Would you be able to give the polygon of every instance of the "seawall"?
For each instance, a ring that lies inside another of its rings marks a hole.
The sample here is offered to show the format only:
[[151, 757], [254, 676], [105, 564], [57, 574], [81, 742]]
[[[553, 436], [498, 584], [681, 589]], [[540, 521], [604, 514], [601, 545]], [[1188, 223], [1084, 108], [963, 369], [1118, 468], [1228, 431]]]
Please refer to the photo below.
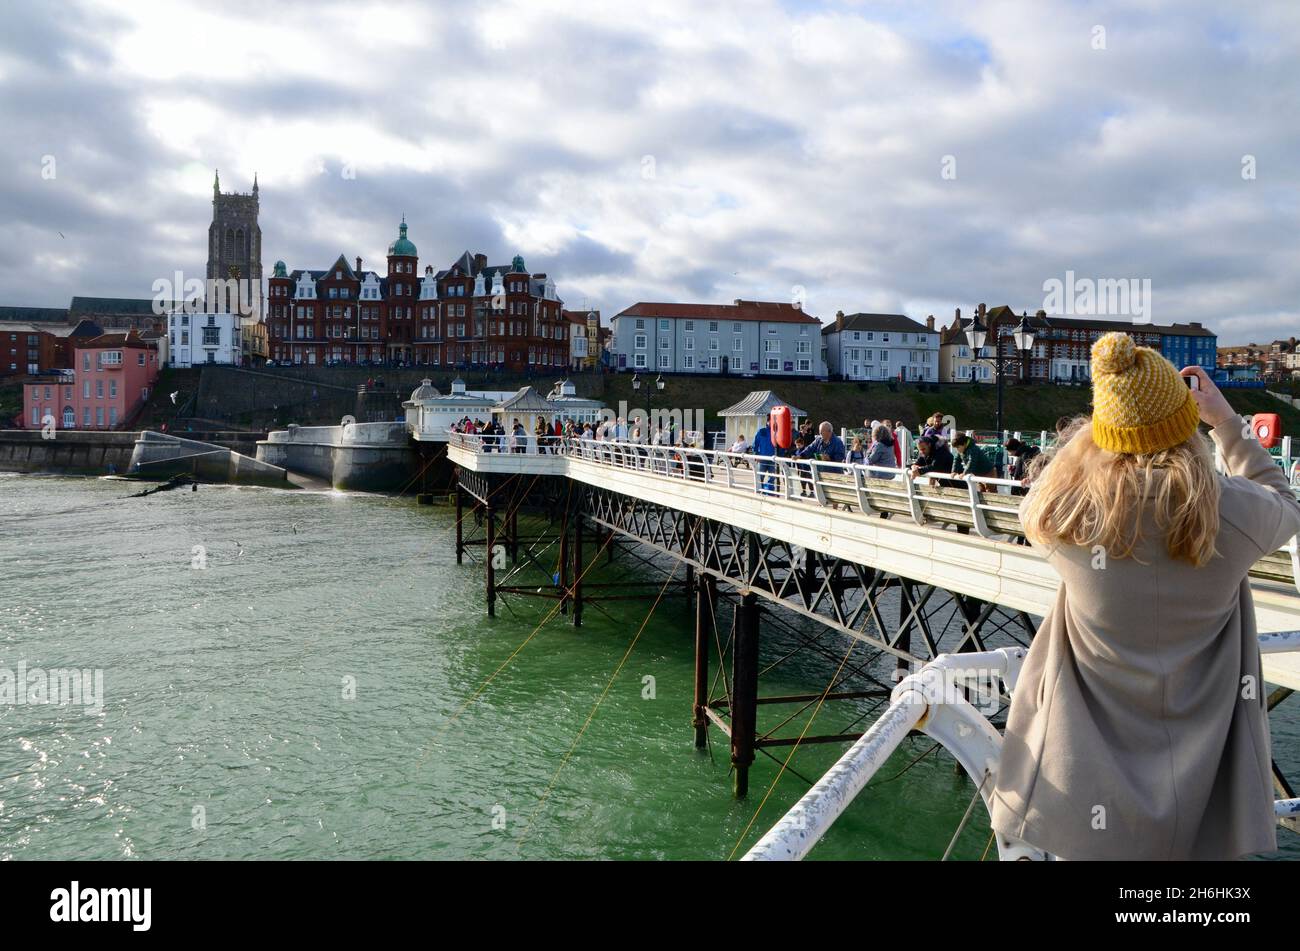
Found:
[[128, 472], [138, 434], [134, 432], [88, 432], [65, 430], [55, 430], [49, 438], [43, 438], [41, 431], [31, 430], [0, 430], [0, 471], [64, 473], [89, 475], [124, 474]]
[[422, 464], [403, 423], [355, 423], [345, 426], [291, 427], [269, 433], [267, 439], [257, 444], [257, 460], [326, 480], [336, 489], [383, 492], [400, 491], [411, 486]]

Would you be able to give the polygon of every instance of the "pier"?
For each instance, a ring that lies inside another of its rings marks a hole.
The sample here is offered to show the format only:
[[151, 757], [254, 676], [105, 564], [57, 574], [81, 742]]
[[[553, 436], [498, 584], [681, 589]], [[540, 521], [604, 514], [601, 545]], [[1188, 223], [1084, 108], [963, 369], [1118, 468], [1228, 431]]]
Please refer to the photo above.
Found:
[[[788, 611], [895, 657], [900, 675], [945, 656], [1027, 647], [1061, 582], [1039, 552], [1025, 541], [1018, 514], [1022, 496], [1010, 494], [1012, 483], [995, 479], [970, 480], [962, 489], [910, 478], [903, 472], [835, 463], [758, 457], [697, 449], [568, 439], [528, 452], [505, 452], [477, 435], [452, 433], [447, 456], [457, 468], [457, 555], [470, 544], [515, 555], [520, 544], [516, 519], [525, 494], [544, 484], [559, 528], [562, 569], [554, 593], [574, 624], [581, 624], [588, 561], [600, 539], [667, 556], [684, 569], [686, 592], [695, 599], [695, 687], [692, 714], [697, 746], [704, 746], [710, 726], [723, 732], [729, 743], [737, 796], [745, 796], [754, 755], [772, 746], [859, 741], [863, 733], [778, 738], [755, 731], [758, 706], [881, 696], [887, 702], [894, 685], [808, 696], [766, 697], [759, 694], [758, 648], [764, 620]], [[1300, 617], [1299, 558], [1295, 542], [1256, 563], [1251, 580], [1260, 635], [1294, 630]], [[1300, 687], [1300, 653], [1270, 649], [1263, 657], [1270, 709]], [[731, 601], [730, 670], [721, 670], [721, 694], [710, 693], [710, 667], [723, 653], [718, 601], [724, 592]], [[467, 502], [483, 511], [484, 537], [470, 543], [460, 531]], [[484, 557], [488, 614], [504, 589], [496, 587], [496, 558]], [[1274, 769], [1280, 797], [1295, 797], [1286, 779]]]

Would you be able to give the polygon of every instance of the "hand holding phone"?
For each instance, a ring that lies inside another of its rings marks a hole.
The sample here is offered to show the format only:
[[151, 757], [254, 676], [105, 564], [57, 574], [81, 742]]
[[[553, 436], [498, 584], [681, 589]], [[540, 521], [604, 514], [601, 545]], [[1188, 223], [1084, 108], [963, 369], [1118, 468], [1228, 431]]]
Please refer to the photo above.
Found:
[[1213, 429], [1222, 423], [1239, 417], [1213, 381], [1201, 367], [1189, 366], [1180, 371], [1185, 379], [1194, 380], [1188, 384], [1200, 411], [1201, 420]]

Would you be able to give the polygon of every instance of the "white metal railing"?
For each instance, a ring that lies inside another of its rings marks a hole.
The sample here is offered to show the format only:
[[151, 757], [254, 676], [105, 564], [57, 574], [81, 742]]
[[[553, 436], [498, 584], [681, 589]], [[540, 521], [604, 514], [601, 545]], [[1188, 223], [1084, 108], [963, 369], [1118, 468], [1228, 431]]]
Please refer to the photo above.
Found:
[[[889, 707], [873, 725], [744, 856], [745, 861], [800, 860], [806, 856], [914, 728], [939, 741], [970, 775], [987, 807], [997, 778], [1002, 738], [983, 713], [970, 702], [967, 694], [999, 681], [1012, 691], [1027, 649], [1018, 646], [983, 652], [943, 654], [902, 680], [893, 690]], [[1050, 856], [1018, 840], [999, 836], [999, 855], [1004, 859], [1045, 859]]]
[[519, 436], [509, 433], [492, 434], [466, 433], [448, 430], [448, 445], [464, 449], [477, 454], [498, 453], [496, 454], [512, 453], [542, 455], [556, 454], [562, 441], [561, 437], [549, 436], [539, 437], [534, 434]]
[[[990, 528], [987, 515], [995, 513], [1018, 518], [1018, 507], [1009, 501], [1011, 489], [1021, 487], [1018, 481], [993, 478], [965, 478], [946, 473], [932, 473], [913, 479], [909, 469], [786, 457], [772, 457], [683, 447], [570, 438], [562, 443], [561, 454], [619, 468], [702, 483], [758, 495], [787, 499], [805, 499], [822, 506], [837, 505], [870, 515], [903, 507], [917, 524], [953, 523], [953, 514], [963, 511], [980, 536], [1006, 538], [1008, 533]], [[959, 496], [935, 491], [946, 481], [963, 492]], [[881, 503], [893, 500], [893, 508], [884, 508]]]
[[[799, 860], [805, 857], [883, 766], [911, 731], [917, 730], [940, 742], [968, 773], [988, 809], [1000, 765], [1002, 738], [984, 714], [997, 712], [997, 700], [988, 708], [971, 704], [970, 696], [994, 697], [988, 689], [998, 680], [1012, 693], [1027, 649], [1013, 646], [991, 651], [941, 655], [901, 681], [892, 693], [890, 706], [873, 725], [744, 856], [745, 861]], [[1054, 858], [1021, 840], [1000, 834], [996, 835], [1001, 860]], [[1300, 650], [1300, 630], [1260, 635], [1260, 652], [1271, 653]], [[1275, 799], [1274, 814], [1280, 824], [1300, 832], [1300, 799]]]
[[[1011, 494], [1022, 486], [1014, 480], [985, 477], [958, 477], [948, 473], [932, 473], [912, 479], [910, 469], [736, 453], [690, 447], [566, 437], [539, 437], [529, 434], [521, 440], [509, 434], [489, 435], [449, 432], [449, 445], [477, 453], [555, 454], [662, 478], [699, 482], [711, 487], [765, 497], [798, 501], [870, 515], [897, 513], [919, 525], [968, 525], [980, 538], [1020, 540], [1019, 509]], [[1295, 586], [1300, 590], [1300, 546], [1294, 538], [1281, 550], [1290, 559]], [[990, 525], [990, 516], [999, 516], [1002, 525]]]

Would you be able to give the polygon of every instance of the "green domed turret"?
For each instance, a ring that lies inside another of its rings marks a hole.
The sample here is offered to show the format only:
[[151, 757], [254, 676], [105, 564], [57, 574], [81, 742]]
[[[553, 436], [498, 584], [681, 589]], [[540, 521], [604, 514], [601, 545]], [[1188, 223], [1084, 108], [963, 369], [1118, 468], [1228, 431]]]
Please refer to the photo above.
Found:
[[399, 238], [391, 244], [388, 249], [388, 256], [408, 256], [415, 257], [418, 253], [416, 247], [407, 237], [407, 226], [404, 216], [399, 229]]
[[278, 278], [284, 278], [288, 276], [285, 263], [281, 260], [277, 260], [274, 265], [273, 277]]
[[512, 271], [518, 273], [526, 273], [525, 262], [521, 255], [517, 255], [513, 258], [512, 267]]

